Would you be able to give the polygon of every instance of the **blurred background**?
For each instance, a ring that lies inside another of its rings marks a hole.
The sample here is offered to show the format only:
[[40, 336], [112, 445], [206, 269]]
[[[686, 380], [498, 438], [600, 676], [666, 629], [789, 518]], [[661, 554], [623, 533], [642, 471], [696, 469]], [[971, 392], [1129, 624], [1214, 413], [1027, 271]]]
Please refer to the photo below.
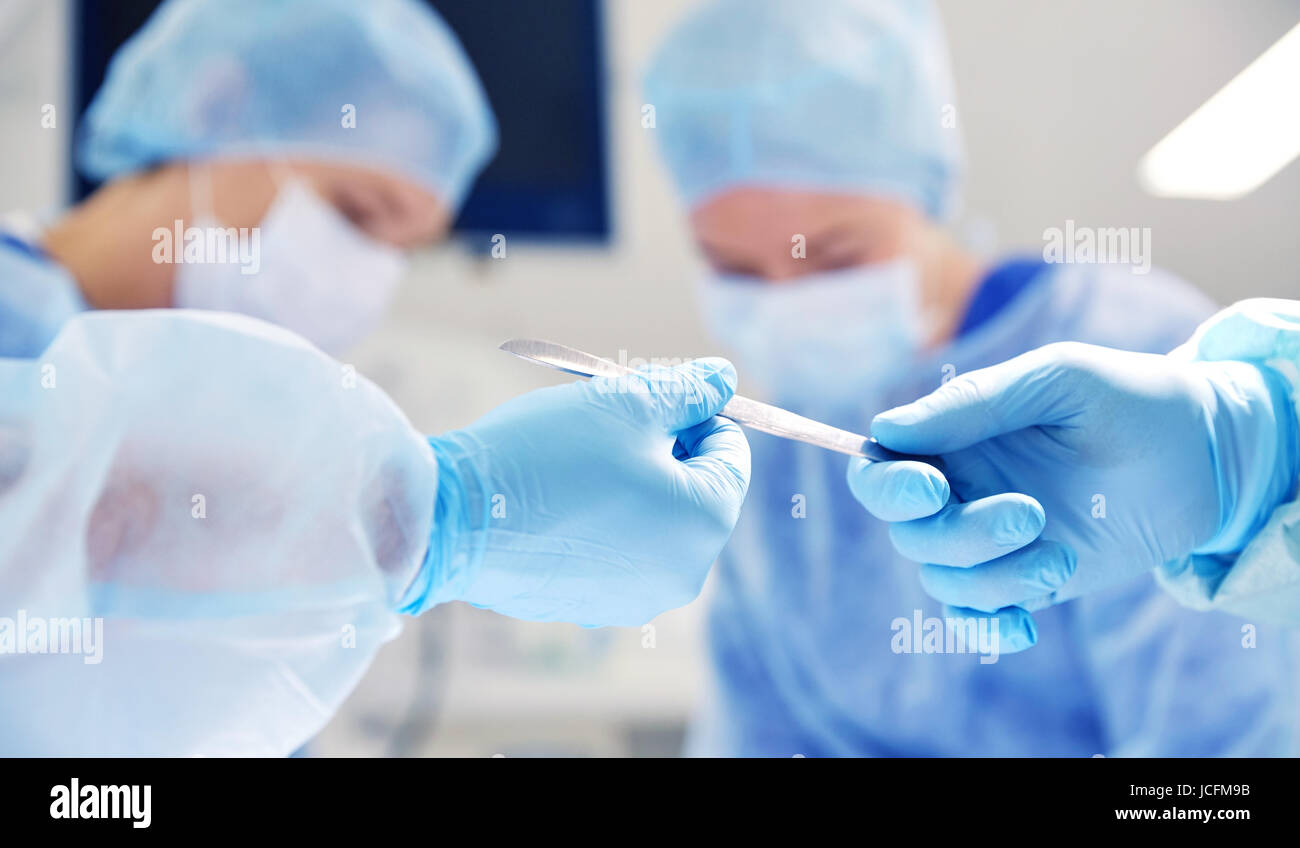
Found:
[[[502, 148], [461, 215], [453, 243], [420, 254], [385, 327], [346, 358], [391, 394], [420, 430], [438, 432], [465, 424], [516, 393], [561, 379], [494, 350], [500, 341], [517, 335], [550, 338], [613, 357], [690, 357], [711, 353], [693, 306], [693, 281], [701, 269], [641, 112], [640, 73], [658, 38], [695, 0], [555, 0], [505, 5], [491, 0], [433, 2], [459, 35], [482, 77], [502, 129]], [[1300, 167], [1294, 161], [1257, 190], [1235, 201], [1160, 199], [1143, 193], [1135, 177], [1136, 162], [1158, 140], [1297, 23], [1300, 5], [1292, 0], [1143, 0], [1057, 0], [1047, 4], [1024, 0], [940, 1], [952, 52], [959, 122], [970, 165], [957, 234], [980, 252], [1041, 251], [1045, 229], [1066, 225], [1151, 228], [1151, 261], [1184, 276], [1223, 304], [1250, 295], [1299, 296], [1300, 241], [1295, 233]], [[471, 756], [675, 754], [703, 682], [702, 602], [660, 617], [646, 630], [594, 630], [517, 622], [455, 603], [416, 619], [385, 649], [345, 708], [309, 747], [309, 753]], [[107, 58], [156, 3], [58, 0], [0, 0], [0, 210], [56, 211], [88, 190], [69, 164], [77, 117], [99, 83]], [[57, 106], [57, 126], [44, 129], [36, 118], [47, 103]], [[505, 257], [493, 258], [488, 250], [495, 235], [505, 236]]]

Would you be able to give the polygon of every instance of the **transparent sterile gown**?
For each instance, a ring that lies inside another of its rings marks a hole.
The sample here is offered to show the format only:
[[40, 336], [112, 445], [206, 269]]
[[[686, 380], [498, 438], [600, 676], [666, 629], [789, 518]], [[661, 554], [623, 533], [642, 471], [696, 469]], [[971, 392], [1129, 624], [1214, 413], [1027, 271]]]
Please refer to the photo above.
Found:
[[11, 755], [100, 754], [287, 755], [323, 726], [358, 680], [379, 646], [399, 632], [398, 599], [419, 570], [431, 533], [438, 471], [428, 444], [380, 389], [287, 331], [232, 314], [163, 310], [89, 313], [72, 318], [39, 358], [0, 360], [0, 750]]

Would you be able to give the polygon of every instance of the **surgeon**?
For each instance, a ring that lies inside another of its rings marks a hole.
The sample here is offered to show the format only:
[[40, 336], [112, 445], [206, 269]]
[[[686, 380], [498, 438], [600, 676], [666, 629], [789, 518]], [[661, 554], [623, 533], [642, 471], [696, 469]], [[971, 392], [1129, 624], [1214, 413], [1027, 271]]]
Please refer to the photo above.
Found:
[[[1167, 273], [1115, 266], [1048, 264], [1038, 257], [1010, 257], [989, 264], [958, 246], [946, 233], [960, 184], [961, 158], [944, 40], [930, 3], [875, 0], [717, 0], [692, 11], [657, 50], [648, 69], [644, 99], [656, 110], [654, 134], [686, 205], [690, 227], [709, 268], [700, 288], [705, 323], [737, 364], [744, 386], [800, 413], [863, 432], [875, 414], [930, 392], [944, 381], [1048, 343], [1071, 340], [1153, 353], [1167, 353], [1214, 310], [1209, 300]], [[843, 457], [779, 439], [754, 441], [754, 478], [746, 509], [721, 559], [710, 623], [714, 691], [691, 734], [692, 753], [726, 755], [1060, 755], [1287, 754], [1294, 720], [1288, 689], [1291, 661], [1279, 637], [1262, 626], [1248, 651], [1237, 620], [1183, 610], [1147, 578], [1037, 613], [1036, 629], [1006, 636], [1040, 642], [1037, 650], [1003, 656], [993, 647], [910, 633], [944, 617], [944, 607], [925, 593], [912, 562], [894, 550], [887, 522], [916, 517], [914, 503], [947, 499], [946, 482], [938, 475], [896, 474], [891, 479], [924, 491], [882, 489], [872, 517], [845, 495]], [[1034, 509], [1023, 496], [1015, 508], [1022, 527], [1033, 524]]]
[[39, 355], [69, 316], [86, 309], [132, 309], [168, 306], [239, 312], [284, 325], [331, 352], [339, 352], [365, 335], [381, 319], [405, 268], [405, 250], [441, 240], [475, 177], [496, 149], [496, 127], [482, 87], [453, 33], [428, 5], [410, 0], [169, 0], [114, 56], [105, 81], [84, 116], [76, 148], [82, 171], [105, 184], [87, 199], [50, 223], [14, 220], [0, 230], [0, 356]]
[[725, 359], [706, 359], [614, 380], [597, 379], [544, 389], [515, 398], [466, 428], [426, 439], [378, 388], [289, 331], [243, 316], [187, 310], [91, 312], [72, 318], [38, 360], [0, 359], [0, 717], [0, 752], [9, 755], [286, 755], [323, 727], [355, 685], [380, 646], [399, 632], [399, 619], [455, 599], [525, 620], [572, 622], [583, 626], [638, 625], [695, 597], [738, 516], [749, 476], [749, 448], [735, 423], [713, 417], [733, 394], [737, 373]]
[[1030, 646], [1014, 634], [1034, 631], [1031, 612], [1152, 570], [1171, 595], [1194, 609], [1223, 609], [1251, 619], [1300, 626], [1300, 506], [1296, 500], [1300, 461], [1300, 379], [1300, 303], [1261, 299], [1242, 301], [1201, 326], [1189, 342], [1164, 357], [1076, 344], [1054, 344], [957, 378], [923, 398], [876, 416], [871, 430], [883, 443], [902, 450], [941, 455], [943, 472], [927, 464], [850, 462], [849, 485], [868, 510], [894, 518], [891, 535], [898, 552], [921, 563], [921, 583], [935, 598], [958, 608], [954, 614], [996, 616], [1009, 636], [1008, 649]]

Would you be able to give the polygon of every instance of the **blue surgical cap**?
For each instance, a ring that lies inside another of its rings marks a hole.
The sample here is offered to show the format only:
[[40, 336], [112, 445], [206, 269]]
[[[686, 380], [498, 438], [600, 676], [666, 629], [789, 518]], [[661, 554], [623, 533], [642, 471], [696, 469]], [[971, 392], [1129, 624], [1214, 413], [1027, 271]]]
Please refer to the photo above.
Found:
[[297, 156], [373, 167], [408, 178], [432, 191], [454, 211], [496, 148], [496, 125], [480, 82], [454, 34], [430, 7], [414, 0], [168, 0], [114, 56], [105, 81], [85, 115], [78, 151], [80, 167], [92, 178], [105, 179], [167, 160], [249, 156]]
[[923, 0], [716, 0], [694, 12], [673, 30], [651, 61], [645, 84], [646, 103], [654, 107], [655, 133], [678, 186], [690, 205], [740, 184], [890, 195], [908, 201], [935, 218], [947, 217], [955, 203], [961, 155], [945, 41], [935, 9]]

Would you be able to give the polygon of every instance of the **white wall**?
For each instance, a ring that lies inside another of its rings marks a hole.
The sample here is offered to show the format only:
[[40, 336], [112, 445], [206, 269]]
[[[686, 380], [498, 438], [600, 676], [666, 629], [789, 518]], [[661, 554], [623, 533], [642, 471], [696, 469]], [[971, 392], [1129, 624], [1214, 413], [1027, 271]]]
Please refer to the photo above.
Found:
[[[75, 112], [70, 99], [67, 40], [69, 3], [65, 0], [0, 0], [0, 215], [19, 208], [35, 213], [55, 209], [64, 199], [67, 146]], [[42, 127], [42, 108], [47, 104], [54, 105], [55, 128]]]

